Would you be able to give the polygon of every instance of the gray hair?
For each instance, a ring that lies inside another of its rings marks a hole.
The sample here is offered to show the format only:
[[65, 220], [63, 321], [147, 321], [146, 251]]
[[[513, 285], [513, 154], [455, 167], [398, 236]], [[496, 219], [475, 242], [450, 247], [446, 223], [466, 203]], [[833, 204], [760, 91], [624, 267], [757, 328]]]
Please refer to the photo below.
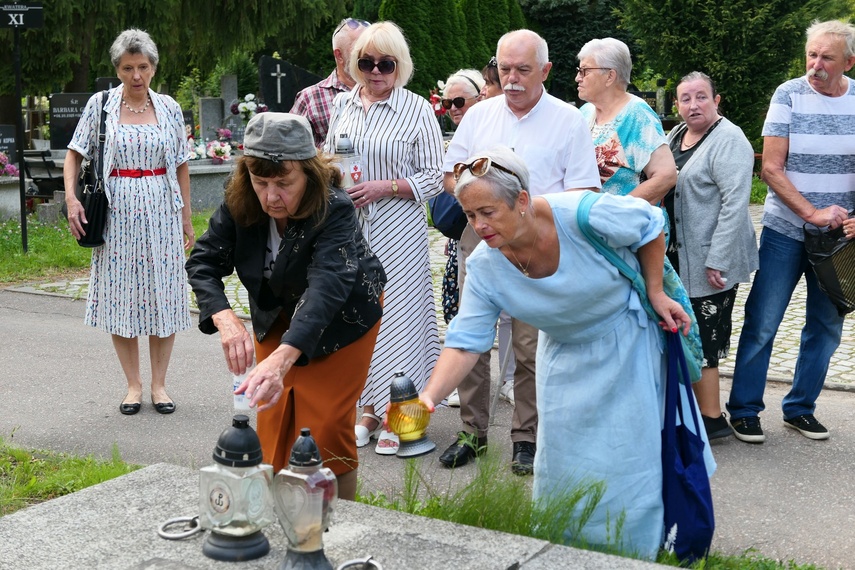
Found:
[[462, 85], [467, 93], [471, 96], [479, 96], [481, 89], [485, 86], [485, 81], [481, 73], [473, 69], [462, 69], [449, 76], [445, 83], [442, 93], [444, 97], [452, 85]]
[[848, 58], [855, 55], [855, 27], [847, 20], [833, 20], [822, 22], [818, 20], [814, 20], [811, 25], [806, 31], [806, 44], [821, 36], [826, 35], [833, 35], [844, 41], [844, 57]]
[[135, 28], [131, 28], [124, 31], [115, 39], [109, 51], [112, 65], [117, 68], [123, 55], [128, 54], [142, 54], [146, 56], [152, 66], [156, 69], [159, 61], [159, 56], [157, 47], [147, 32]]
[[632, 60], [628, 46], [623, 42], [614, 38], [607, 38], [590, 40], [580, 50], [577, 56], [578, 61], [590, 57], [596, 62], [596, 66], [616, 70], [618, 81], [625, 88], [629, 85], [632, 71]]
[[711, 94], [714, 99], [717, 93], [715, 85], [712, 79], [706, 74], [702, 72], [698, 71], [693, 71], [688, 74], [682, 77], [675, 87], [675, 91], [681, 85], [685, 83], [698, 80], [702, 80], [706, 82], [709, 86], [711, 90]]
[[528, 191], [530, 178], [528, 170], [523, 160], [509, 148], [504, 146], [496, 146], [485, 152], [478, 153], [471, 156], [466, 160], [466, 164], [471, 164], [475, 159], [487, 157], [494, 163], [514, 172], [516, 176], [497, 168], [491, 168], [481, 177], [475, 177], [468, 169], [463, 172], [457, 181], [453, 192], [457, 198], [466, 190], [469, 185], [478, 180], [486, 182], [490, 187], [495, 197], [505, 202], [509, 207], [513, 208], [522, 190]]
[[536, 62], [541, 69], [549, 62], [548, 45], [544, 38], [535, 32], [527, 29], [521, 29], [505, 33], [497, 42], [496, 54], [498, 55], [501, 50], [501, 47], [504, 41], [519, 40], [523, 38], [527, 38], [535, 43], [536, 55]]

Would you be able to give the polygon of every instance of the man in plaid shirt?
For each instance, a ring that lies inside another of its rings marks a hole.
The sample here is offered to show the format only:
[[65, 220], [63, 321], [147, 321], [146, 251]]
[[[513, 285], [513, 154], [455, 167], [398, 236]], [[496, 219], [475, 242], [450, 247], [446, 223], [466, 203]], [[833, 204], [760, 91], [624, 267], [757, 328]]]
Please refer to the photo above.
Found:
[[332, 44], [336, 67], [328, 77], [316, 84], [301, 90], [297, 95], [290, 113], [304, 115], [311, 123], [316, 147], [322, 147], [327, 135], [332, 104], [336, 95], [341, 92], [348, 91], [353, 88], [355, 82], [347, 71], [350, 58], [351, 48], [363, 30], [370, 25], [367, 21], [349, 18], [342, 20], [332, 36]]

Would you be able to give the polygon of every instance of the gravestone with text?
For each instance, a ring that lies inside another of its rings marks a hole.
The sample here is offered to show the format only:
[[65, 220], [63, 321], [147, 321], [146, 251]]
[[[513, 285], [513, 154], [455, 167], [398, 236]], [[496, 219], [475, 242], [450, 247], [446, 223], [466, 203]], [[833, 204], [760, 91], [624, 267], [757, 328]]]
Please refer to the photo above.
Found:
[[293, 104], [297, 93], [304, 88], [315, 84], [324, 78], [293, 65], [286, 61], [267, 56], [262, 56], [259, 61], [259, 75], [262, 97], [271, 112], [289, 112]]
[[6, 154], [11, 163], [17, 163], [16, 151], [17, 152], [15, 133], [16, 128], [15, 125], [0, 125], [0, 151]]
[[122, 82], [116, 77], [100, 77], [96, 79], [95, 90], [98, 91], [108, 90], [118, 86]]
[[92, 94], [88, 93], [55, 93], [50, 96], [50, 137], [51, 149], [65, 149], [71, 140], [85, 106]]

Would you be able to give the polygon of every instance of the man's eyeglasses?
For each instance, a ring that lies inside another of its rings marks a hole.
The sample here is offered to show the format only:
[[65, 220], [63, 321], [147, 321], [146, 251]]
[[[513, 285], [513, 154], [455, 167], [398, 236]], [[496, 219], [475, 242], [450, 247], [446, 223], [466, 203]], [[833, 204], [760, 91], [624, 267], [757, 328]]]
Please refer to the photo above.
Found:
[[341, 31], [345, 25], [349, 28], [353, 30], [357, 29], [361, 26], [367, 27], [371, 25], [370, 22], [363, 20], [359, 19], [347, 18], [341, 22], [334, 32], [333, 36], [337, 35], [339, 31]]
[[441, 100], [441, 104], [444, 109], [448, 110], [453, 107], [460, 109], [464, 107], [468, 99], [476, 99], [479, 97], [472, 97], [466, 98], [461, 96], [451, 99], [444, 98]]
[[576, 67], [577, 74], [584, 78], [588, 75], [590, 71], [595, 70], [610, 70], [613, 68], [597, 67], [586, 67], [588, 68]]
[[453, 176], [455, 181], [459, 180], [463, 173], [468, 170], [476, 177], [483, 177], [489, 170], [492, 167], [512, 175], [518, 179], [521, 184], [521, 180], [517, 174], [511, 170], [497, 163], [488, 157], [482, 157], [474, 160], [468, 164], [461, 162], [457, 163], [453, 168]]
[[389, 75], [395, 71], [397, 62], [394, 60], [385, 60], [375, 61], [369, 58], [359, 58], [357, 61], [357, 68], [364, 73], [372, 73], [375, 67], [376, 67], [380, 74], [385, 75]]

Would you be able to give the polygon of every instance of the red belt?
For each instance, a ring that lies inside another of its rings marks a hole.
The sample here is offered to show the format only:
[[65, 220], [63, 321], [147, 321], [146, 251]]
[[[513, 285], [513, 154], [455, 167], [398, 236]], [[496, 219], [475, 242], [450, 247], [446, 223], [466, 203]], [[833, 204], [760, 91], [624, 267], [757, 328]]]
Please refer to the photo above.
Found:
[[152, 170], [142, 169], [114, 169], [110, 172], [110, 176], [126, 177], [137, 178], [149, 176], [158, 176], [166, 174], [166, 167], [162, 168], [157, 168]]

